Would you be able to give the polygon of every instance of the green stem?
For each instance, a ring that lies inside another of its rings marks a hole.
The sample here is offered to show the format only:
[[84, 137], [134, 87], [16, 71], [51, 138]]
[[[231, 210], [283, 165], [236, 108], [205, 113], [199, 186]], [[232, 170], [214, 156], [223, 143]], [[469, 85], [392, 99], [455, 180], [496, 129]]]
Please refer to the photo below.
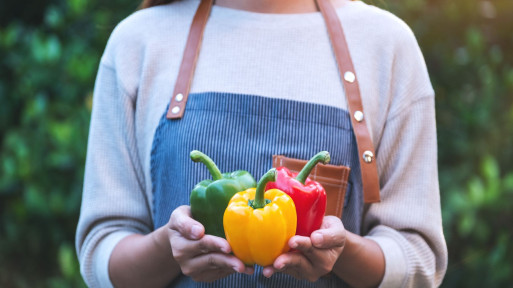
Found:
[[261, 178], [257, 185], [256, 190], [255, 198], [251, 206], [255, 209], [261, 209], [267, 204], [264, 198], [264, 196], [265, 188], [268, 182], [275, 182], [276, 180], [276, 175], [277, 173], [275, 168], [272, 168]]
[[317, 164], [317, 163], [321, 162], [325, 164], [329, 163], [330, 159], [330, 155], [329, 152], [325, 151], [321, 151], [311, 158], [308, 163], [307, 163], [296, 177], [296, 179], [304, 185], [306, 180], [306, 179], [311, 172], [311, 171]]
[[213, 180], [218, 180], [223, 178], [222, 174], [212, 159], [203, 153], [197, 150], [193, 150], [190, 154], [190, 158], [195, 162], [200, 162], [204, 164], [207, 168], [211, 174], [213, 178]]

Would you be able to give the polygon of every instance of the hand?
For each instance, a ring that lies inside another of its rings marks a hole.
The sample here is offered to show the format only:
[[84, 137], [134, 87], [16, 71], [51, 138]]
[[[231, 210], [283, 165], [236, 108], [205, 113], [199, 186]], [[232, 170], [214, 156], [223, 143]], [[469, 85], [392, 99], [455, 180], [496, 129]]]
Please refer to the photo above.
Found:
[[334, 216], [325, 216], [320, 229], [313, 232], [310, 237], [298, 236], [294, 236], [288, 241], [289, 247], [296, 250], [280, 255], [274, 262], [272, 266], [265, 267], [263, 271], [264, 276], [269, 278], [276, 272], [282, 272], [290, 275], [298, 279], [304, 279], [313, 282], [317, 281], [320, 277], [325, 275], [332, 271], [333, 267], [338, 259], [344, 248], [346, 237], [346, 232], [340, 219]]
[[190, 277], [195, 281], [210, 282], [227, 276], [235, 272], [253, 274], [253, 267], [246, 267], [242, 261], [230, 254], [231, 248], [229, 244], [225, 239], [211, 235], [205, 235], [203, 225], [192, 218], [189, 206], [180, 206], [173, 211], [168, 224], [169, 230], [169, 238], [173, 256], [181, 268], [182, 273]]

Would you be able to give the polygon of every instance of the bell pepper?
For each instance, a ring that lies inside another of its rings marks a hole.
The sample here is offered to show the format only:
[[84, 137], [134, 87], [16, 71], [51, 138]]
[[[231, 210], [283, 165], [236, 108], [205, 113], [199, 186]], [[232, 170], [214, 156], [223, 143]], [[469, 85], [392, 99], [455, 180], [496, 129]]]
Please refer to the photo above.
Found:
[[330, 154], [326, 151], [322, 151], [311, 158], [299, 173], [294, 173], [284, 167], [278, 167], [276, 181], [268, 184], [266, 189], [277, 189], [281, 190], [290, 196], [293, 200], [296, 207], [297, 215], [297, 226], [296, 235], [306, 236], [309, 237], [313, 231], [318, 230], [321, 226], [326, 209], [326, 204], [327, 198], [325, 190], [321, 184], [307, 177], [319, 161], [326, 165], [330, 160]]
[[256, 188], [251, 188], [234, 195], [230, 201], [224, 215], [224, 226], [226, 234], [226, 238], [230, 245], [235, 256], [248, 265], [257, 264], [263, 266], [271, 265], [279, 255], [289, 250], [288, 241], [295, 234], [297, 221], [295, 207], [292, 199], [283, 192], [277, 189], [267, 190], [264, 195], [264, 188], [269, 181], [275, 181], [277, 171], [273, 168], [266, 173], [259, 182]]
[[200, 222], [205, 228], [205, 233], [225, 238], [223, 226], [223, 218], [224, 212], [232, 196], [236, 193], [252, 187], [256, 187], [256, 181], [249, 172], [242, 170], [222, 174], [211, 158], [199, 151], [195, 150], [190, 153], [190, 158], [195, 162], [200, 162], [204, 164], [211, 173], [213, 180], [208, 179], [200, 182], [194, 187], [191, 193], [190, 198], [191, 213], [193, 218]]

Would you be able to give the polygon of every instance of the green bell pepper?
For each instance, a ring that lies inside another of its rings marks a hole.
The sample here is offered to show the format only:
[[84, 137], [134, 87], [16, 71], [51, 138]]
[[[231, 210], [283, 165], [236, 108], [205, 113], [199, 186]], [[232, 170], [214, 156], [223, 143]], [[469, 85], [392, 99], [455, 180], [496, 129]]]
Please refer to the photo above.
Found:
[[226, 208], [230, 200], [235, 193], [256, 187], [256, 181], [249, 172], [242, 170], [235, 171], [230, 173], [221, 173], [216, 165], [211, 158], [199, 151], [195, 150], [190, 152], [190, 158], [195, 162], [202, 162], [208, 169], [212, 176], [213, 180], [208, 179], [202, 181], [195, 186], [192, 191], [190, 197], [190, 202], [192, 217], [204, 225], [206, 234], [214, 235], [220, 237], [225, 238], [223, 223], [223, 216]]

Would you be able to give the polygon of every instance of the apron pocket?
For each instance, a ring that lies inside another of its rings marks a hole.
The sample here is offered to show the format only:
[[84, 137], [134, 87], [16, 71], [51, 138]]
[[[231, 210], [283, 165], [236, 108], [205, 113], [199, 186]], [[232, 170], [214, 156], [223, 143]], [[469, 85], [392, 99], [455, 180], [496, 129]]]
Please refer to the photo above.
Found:
[[[348, 178], [349, 180], [350, 167], [339, 165], [333, 165], [329, 164], [327, 165], [317, 164], [308, 177], [313, 180], [319, 182], [325, 189], [327, 196], [327, 203], [325, 215], [332, 215], [340, 218], [342, 217], [343, 209], [347, 204], [345, 195], [349, 187]], [[294, 173], [298, 173], [309, 160], [304, 160], [286, 157], [282, 155], [273, 155], [273, 168], [284, 166]]]

